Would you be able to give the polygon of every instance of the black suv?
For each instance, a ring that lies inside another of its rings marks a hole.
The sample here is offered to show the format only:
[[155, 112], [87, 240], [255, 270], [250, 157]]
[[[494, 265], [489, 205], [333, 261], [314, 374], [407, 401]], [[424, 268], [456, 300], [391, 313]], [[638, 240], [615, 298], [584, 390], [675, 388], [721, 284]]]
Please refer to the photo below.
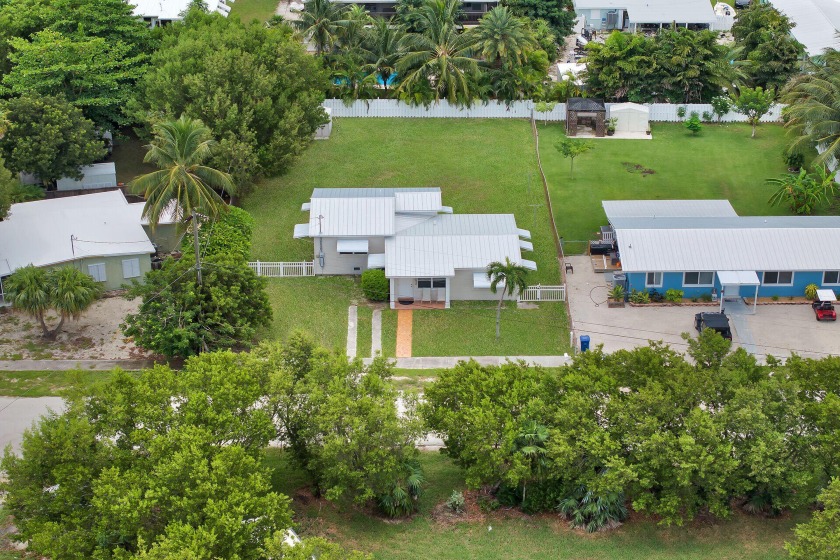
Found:
[[728, 318], [724, 313], [715, 313], [705, 312], [695, 314], [695, 329], [701, 333], [706, 329], [711, 329], [717, 331], [724, 339], [733, 340]]

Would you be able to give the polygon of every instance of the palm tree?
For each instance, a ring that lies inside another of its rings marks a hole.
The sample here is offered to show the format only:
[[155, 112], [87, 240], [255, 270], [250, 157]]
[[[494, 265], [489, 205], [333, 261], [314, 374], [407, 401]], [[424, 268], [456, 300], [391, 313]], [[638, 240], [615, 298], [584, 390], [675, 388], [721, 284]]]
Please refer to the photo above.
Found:
[[[9, 299], [14, 307], [36, 318], [41, 326], [43, 338], [54, 339], [67, 319], [78, 319], [83, 312], [88, 309], [98, 296], [100, 291], [99, 285], [88, 275], [74, 268], [68, 266], [49, 271], [29, 265], [14, 272], [6, 282]], [[46, 323], [45, 316], [51, 308], [59, 315], [59, 323], [51, 329]]]
[[496, 261], [489, 264], [486, 271], [487, 276], [490, 281], [490, 289], [493, 294], [497, 293], [497, 288], [501, 283], [502, 289], [497, 308], [496, 325], [496, 338], [500, 338], [500, 321], [502, 305], [506, 294], [511, 296], [518, 292], [522, 292], [527, 289], [528, 285], [526, 279], [528, 273], [528, 269], [511, 261], [507, 256], [504, 263]]
[[787, 120], [785, 125], [794, 137], [790, 150], [794, 152], [804, 152], [806, 148], [817, 147], [819, 153], [814, 160], [814, 166], [826, 165], [840, 160], [840, 51], [828, 48], [822, 56], [819, 64], [814, 64], [809, 71], [794, 78], [783, 91], [782, 102], [789, 104], [786, 110]]
[[362, 56], [366, 63], [364, 68], [367, 72], [380, 77], [387, 93], [390, 78], [397, 73], [397, 64], [402, 55], [401, 41], [405, 34], [404, 29], [392, 19], [387, 20], [380, 18], [374, 21], [373, 27], [368, 34], [367, 38], [362, 47]]
[[417, 12], [417, 19], [423, 32], [407, 34], [401, 43], [406, 52], [397, 64], [398, 72], [404, 77], [397, 91], [410, 99], [414, 92], [429, 86], [433, 100], [447, 99], [451, 102], [469, 103], [474, 96], [473, 86], [478, 74], [477, 60], [473, 58], [473, 34], [459, 32], [457, 22], [460, 4], [459, 0], [428, 0]]
[[476, 46], [487, 63], [499, 68], [506, 62], [522, 65], [524, 52], [528, 49], [536, 46], [535, 38], [526, 21], [513, 15], [506, 6], [497, 6], [481, 18], [477, 27], [472, 31]]
[[333, 3], [329, 0], [307, 0], [304, 4], [304, 8], [300, 13], [300, 19], [293, 22], [294, 26], [302, 33], [305, 39], [311, 41], [314, 45], [318, 56], [332, 49], [339, 37], [344, 19], [345, 8]]
[[516, 452], [523, 456], [528, 465], [529, 476], [522, 476], [523, 487], [522, 498], [523, 505], [526, 497], [526, 485], [529, 479], [539, 479], [550, 463], [547, 457], [546, 444], [549, 438], [549, 432], [547, 427], [532, 420], [528, 420], [522, 426], [514, 443]]
[[142, 213], [154, 230], [164, 213], [170, 212], [177, 223], [187, 215], [192, 222], [196, 263], [197, 281], [201, 286], [201, 271], [198, 232], [198, 214], [214, 219], [227, 208], [218, 191], [234, 194], [235, 190], [230, 175], [202, 164], [210, 157], [214, 142], [210, 130], [201, 121], [182, 115], [178, 120], [165, 122], [154, 126], [155, 138], [149, 146], [144, 161], [153, 163], [161, 169], [137, 178], [129, 184], [130, 192], [144, 195], [146, 202]]
[[338, 21], [339, 31], [337, 39], [337, 43], [339, 50], [345, 53], [350, 52], [358, 52], [366, 36], [366, 26], [371, 23], [371, 17], [369, 13], [362, 5], [356, 4], [351, 4], [342, 13], [342, 19]]

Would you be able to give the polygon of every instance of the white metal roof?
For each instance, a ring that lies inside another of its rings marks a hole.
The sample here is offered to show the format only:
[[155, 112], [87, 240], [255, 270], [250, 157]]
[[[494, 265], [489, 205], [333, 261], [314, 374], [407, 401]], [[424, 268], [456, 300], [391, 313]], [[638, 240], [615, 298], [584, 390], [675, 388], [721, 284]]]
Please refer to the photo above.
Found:
[[618, 9], [623, 9], [628, 11], [631, 23], [670, 23], [674, 21], [678, 23], [714, 23], [716, 19], [712, 5], [708, 0], [574, 0], [575, 10], [590, 9], [599, 9], [603, 10]]
[[[178, 20], [182, 19], [181, 14], [187, 10], [190, 4], [191, 0], [129, 0], [129, 3], [134, 6], [134, 14], [140, 17], [152, 18], [153, 17], [162, 20]], [[211, 12], [215, 11], [226, 16], [229, 11], [229, 7], [226, 11], [227, 6], [222, 6], [225, 0], [205, 0], [205, 2]]]
[[604, 200], [602, 205], [608, 218], [612, 223], [613, 218], [672, 217], [680, 218], [691, 217], [738, 217], [728, 200], [624, 200], [614, 201]]
[[394, 196], [396, 204], [396, 212], [436, 212], [442, 207], [441, 198], [441, 194], [439, 190], [426, 192], [396, 192]]
[[771, 4], [781, 12], [788, 16], [795, 25], [791, 32], [794, 37], [805, 46], [807, 53], [811, 56], [822, 54], [827, 47], [840, 48], [840, 39], [836, 36], [840, 28], [840, 0], [771, 0]]
[[44, 266], [71, 261], [78, 258], [144, 254], [154, 253], [155, 249], [143, 228], [135, 205], [128, 204], [121, 190], [116, 190], [107, 192], [15, 204], [11, 207], [9, 216], [0, 223], [0, 275], [6, 275], [21, 267], [29, 265]]
[[736, 285], [751, 286], [757, 286], [761, 284], [755, 271], [718, 271], [717, 275], [722, 286], [732, 286]]
[[614, 113], [631, 112], [637, 112], [647, 114], [649, 114], [649, 109], [647, 106], [635, 103], [631, 103], [622, 103], [612, 104], [609, 108], [610, 115], [613, 115]]

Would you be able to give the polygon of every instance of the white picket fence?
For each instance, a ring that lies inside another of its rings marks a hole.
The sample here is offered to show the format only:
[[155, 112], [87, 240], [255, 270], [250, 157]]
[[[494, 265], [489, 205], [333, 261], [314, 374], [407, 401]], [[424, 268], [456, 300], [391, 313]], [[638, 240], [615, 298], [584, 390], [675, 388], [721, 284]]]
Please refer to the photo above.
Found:
[[528, 287], [525, 291], [520, 293], [518, 297], [518, 302], [565, 301], [566, 297], [566, 285], [552, 286], [547, 286], [537, 285]]
[[[327, 99], [323, 105], [331, 110], [332, 117], [376, 118], [510, 118], [529, 119], [533, 116], [538, 121], [564, 121], [566, 117], [565, 104], [558, 103], [551, 112], [543, 113], [535, 111], [535, 103], [529, 100], [513, 102], [509, 105], [493, 101], [488, 103], [475, 102], [471, 107], [460, 106], [444, 101], [427, 106], [411, 106], [394, 99], [356, 100], [348, 105], [337, 99]], [[712, 114], [714, 110], [710, 104], [676, 104], [654, 103], [645, 105], [650, 109], [649, 120], [653, 122], [679, 122], [678, 110], [680, 106], [686, 108], [686, 117], [695, 111], [702, 117], [704, 112]], [[780, 122], [783, 105], [777, 104], [760, 120], [764, 122]], [[740, 113], [730, 112], [722, 118], [722, 122], [746, 122], [746, 117]], [[608, 113], [613, 103], [606, 103]]]
[[292, 262], [267, 262], [255, 261], [248, 263], [248, 266], [255, 271], [258, 276], [278, 278], [287, 277], [307, 277], [314, 276], [314, 261]]

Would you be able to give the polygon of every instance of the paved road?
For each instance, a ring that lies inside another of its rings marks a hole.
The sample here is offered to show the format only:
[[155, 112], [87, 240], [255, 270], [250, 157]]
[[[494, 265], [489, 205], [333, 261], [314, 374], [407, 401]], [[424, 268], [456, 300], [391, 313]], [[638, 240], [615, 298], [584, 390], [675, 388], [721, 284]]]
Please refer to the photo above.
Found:
[[35, 421], [50, 410], [57, 411], [63, 410], [63, 400], [59, 397], [21, 398], [0, 397], [0, 450], [11, 444], [14, 451], [18, 451], [24, 431], [32, 426]]

